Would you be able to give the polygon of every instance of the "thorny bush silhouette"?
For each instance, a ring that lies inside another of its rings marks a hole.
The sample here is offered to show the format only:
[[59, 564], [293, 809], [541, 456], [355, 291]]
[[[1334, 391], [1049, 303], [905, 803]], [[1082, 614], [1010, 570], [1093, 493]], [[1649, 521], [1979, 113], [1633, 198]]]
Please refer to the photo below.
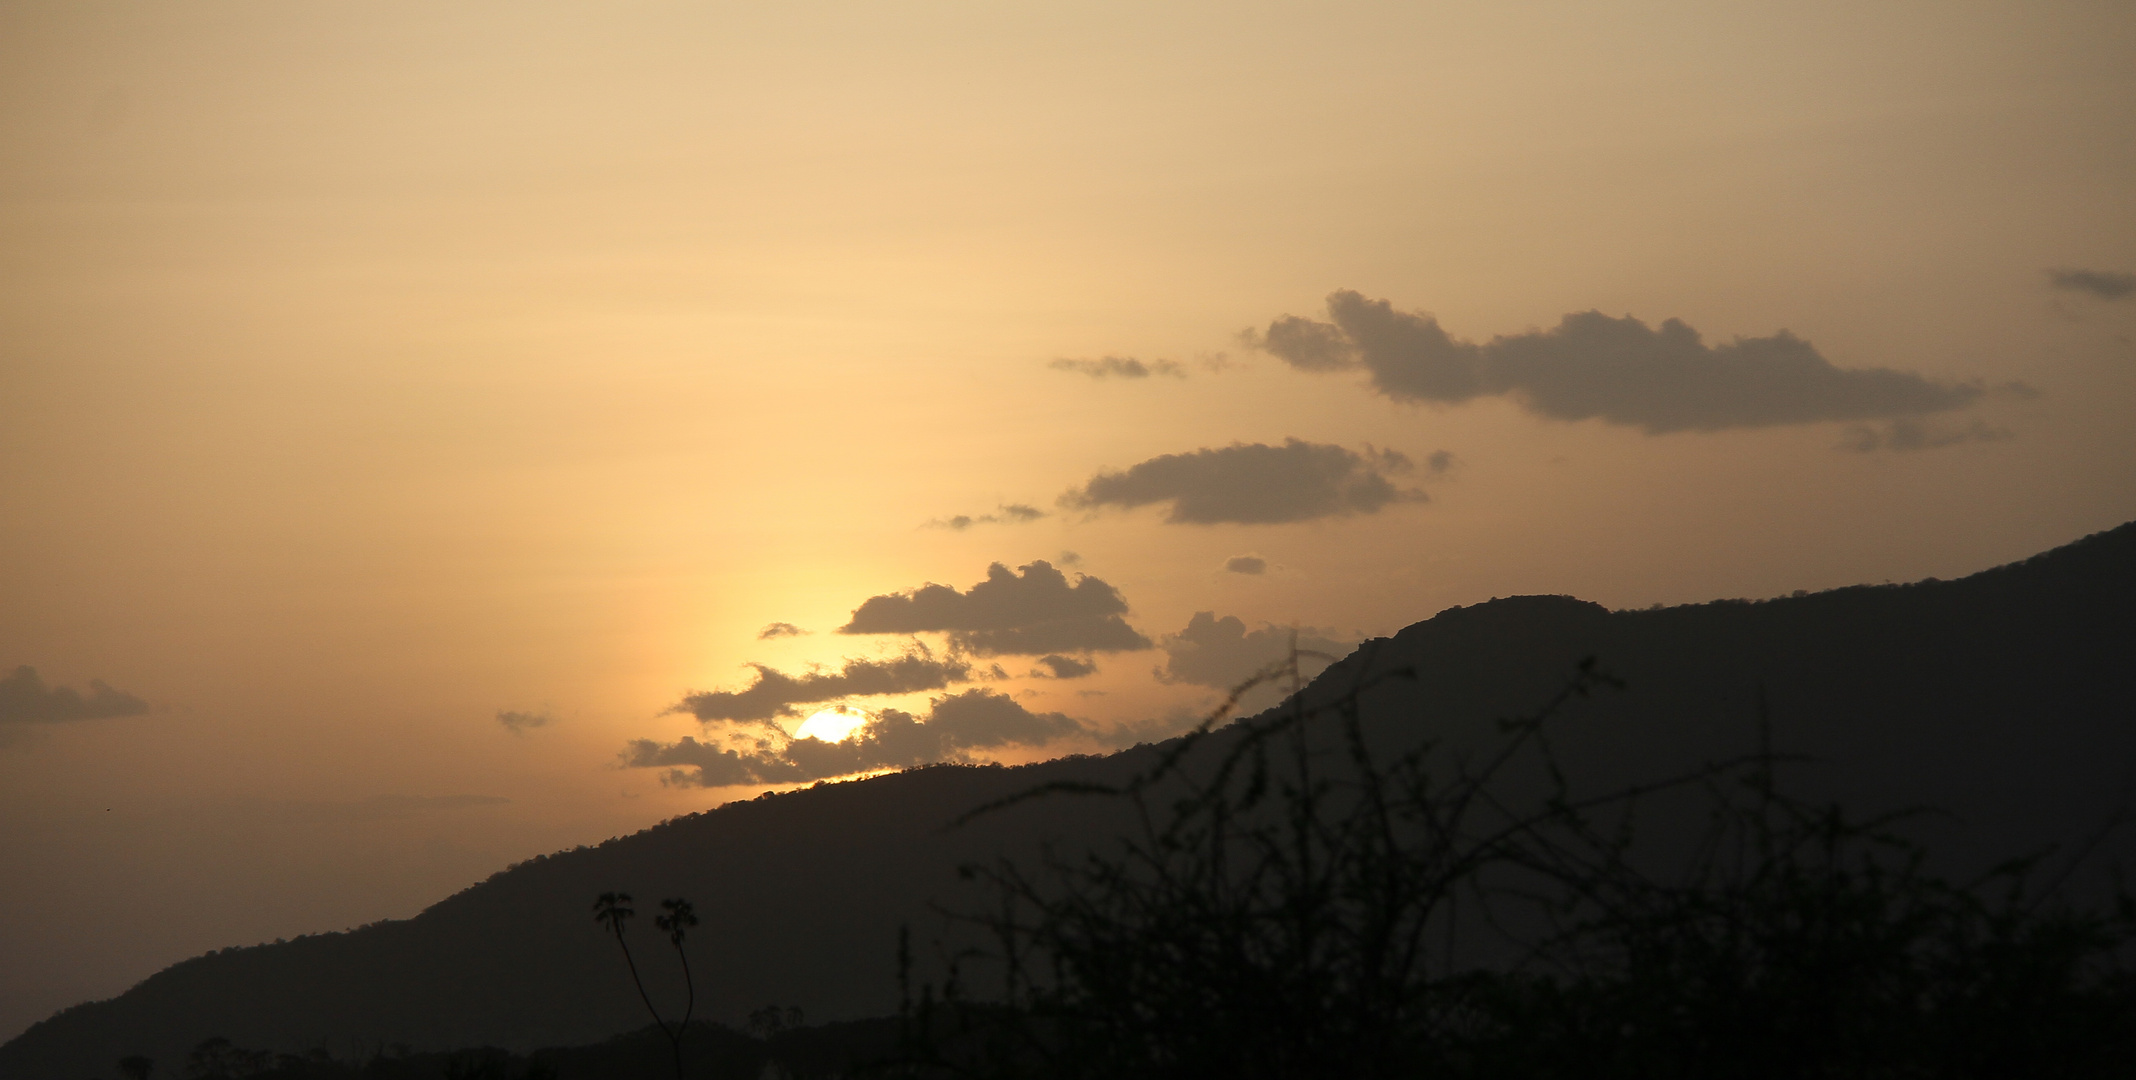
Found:
[[[2071, 1077], [2122, 1075], [2136, 1057], [2136, 908], [2125, 895], [2109, 912], [2052, 908], [2021, 860], [1963, 886], [1927, 874], [1921, 849], [1898, 835], [1899, 817], [1864, 822], [1790, 798], [1775, 784], [1776, 758], [1763, 735], [1757, 754], [1597, 796], [1576, 797], [1551, 747], [1550, 721], [1570, 700], [1619, 685], [1589, 661], [1538, 711], [1499, 723], [1498, 745], [1470, 758], [1424, 743], [1388, 755], [1371, 744], [1359, 712], [1360, 694], [1409, 670], [1362, 674], [1329, 705], [1305, 705], [1295, 647], [1123, 786], [1051, 784], [975, 810], [965, 820], [1028, 799], [1070, 795], [1127, 800], [1140, 825], [1114, 849], [1047, 859], [1035, 872], [1006, 861], [965, 868], [999, 900], [995, 911], [961, 916], [985, 931], [992, 948], [953, 956], [947, 984], [906, 995], [904, 1045], [893, 1071], [913, 1076], [1204, 1077]], [[1659, 867], [1633, 843], [1641, 801], [1688, 795], [1702, 799], [1710, 827]], [[1294, 691], [1282, 711], [1219, 728], [1244, 692], [1276, 679]], [[1000, 994], [974, 995], [975, 968], [1000, 976]], [[900, 971], [911, 972], [909, 942], [900, 940]]]

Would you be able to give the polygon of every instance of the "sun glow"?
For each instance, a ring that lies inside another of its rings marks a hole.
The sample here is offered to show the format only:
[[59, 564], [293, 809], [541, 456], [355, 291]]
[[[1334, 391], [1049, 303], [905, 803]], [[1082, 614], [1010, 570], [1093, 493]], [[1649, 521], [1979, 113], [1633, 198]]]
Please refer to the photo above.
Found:
[[815, 713], [804, 720], [794, 732], [796, 738], [816, 738], [826, 742], [839, 742], [849, 737], [868, 721], [868, 716], [856, 710], [827, 709]]

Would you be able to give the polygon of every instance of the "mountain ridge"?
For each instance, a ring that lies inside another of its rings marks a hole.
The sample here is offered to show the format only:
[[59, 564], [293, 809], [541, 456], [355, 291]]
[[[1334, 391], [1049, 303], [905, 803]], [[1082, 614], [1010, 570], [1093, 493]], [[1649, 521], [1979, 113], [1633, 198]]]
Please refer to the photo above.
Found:
[[[1853, 586], [1786, 597], [1616, 611], [1569, 597], [1523, 596], [1452, 608], [1363, 646], [1312, 680], [1304, 699], [1325, 703], [1368, 681], [1360, 707], [1394, 736], [1426, 731], [1456, 748], [1487, 737], [1493, 720], [1534, 707], [1589, 655], [1629, 689], [1575, 701], [1562, 718], [1566, 751], [1600, 786], [1742, 752], [1768, 723], [1777, 749], [1815, 760], [1789, 770], [1810, 793], [1876, 809], [1938, 804], [1952, 812], [1928, 827], [1956, 867], [2058, 844], [2074, 848], [2125, 802], [2136, 754], [2136, 713], [2116, 675], [2136, 651], [2136, 522], [1956, 580]], [[1051, 780], [1118, 781], [1154, 759], [1147, 745], [1109, 756], [1068, 758], [1025, 766], [935, 766], [731, 803], [593, 846], [529, 859], [442, 899], [413, 918], [204, 955], [171, 965], [115, 998], [69, 1007], [0, 1047], [0, 1077], [79, 1077], [131, 1052], [173, 1061], [206, 1036], [295, 1051], [327, 1038], [441, 1048], [487, 1044], [522, 1049], [595, 1040], [644, 1023], [611, 942], [592, 926], [585, 907], [600, 890], [690, 896], [704, 914], [701, 1004], [716, 1019], [767, 1004], [800, 1004], [814, 1017], [879, 1015], [895, 1008], [897, 928], [941, 934], [936, 908], [976, 902], [955, 877], [958, 863], [1001, 856], [1031, 858], [1049, 837], [1098, 841], [1123, 822], [1120, 806], [1092, 800], [1038, 800], [946, 832], [942, 825], [974, 807]], [[2132, 859], [2125, 831], [2102, 847], [2101, 863]], [[657, 961], [648, 966], [655, 996], [678, 990]], [[1372, 680], [1399, 667], [1414, 678]]]

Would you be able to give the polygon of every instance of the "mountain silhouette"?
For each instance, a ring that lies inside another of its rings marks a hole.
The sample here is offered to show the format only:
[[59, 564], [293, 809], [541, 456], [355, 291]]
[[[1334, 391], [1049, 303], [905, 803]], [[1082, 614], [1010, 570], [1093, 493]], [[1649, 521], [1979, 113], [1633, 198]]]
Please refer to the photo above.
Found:
[[[1576, 700], [1550, 722], [1560, 757], [1579, 783], [1605, 789], [1753, 751], [1765, 742], [1786, 760], [1785, 783], [1801, 797], [1844, 802], [1856, 815], [1935, 807], [1915, 823], [1946, 874], [1961, 878], [2011, 856], [2043, 852], [2077, 895], [2101, 888], [2112, 866], [2136, 862], [2136, 829], [2116, 829], [2136, 775], [2136, 709], [2125, 677], [2136, 654], [2136, 523], [1957, 581], [1854, 587], [1785, 598], [1615, 612], [1570, 597], [1520, 596], [1454, 609], [1362, 646], [1303, 690], [1307, 702], [1333, 702], [1363, 683], [1359, 707], [1376, 740], [1434, 739], [1451, 759], [1489, 743], [1495, 719], [1532, 711], [1588, 656], [1625, 687]], [[205, 955], [169, 967], [116, 998], [70, 1007], [0, 1048], [0, 1076], [30, 1080], [98, 1074], [127, 1053], [173, 1061], [210, 1034], [273, 1050], [396, 1042], [421, 1050], [486, 1045], [520, 1049], [591, 1042], [645, 1023], [613, 942], [590, 920], [589, 903], [602, 891], [692, 898], [705, 922], [691, 938], [701, 1014], [731, 1021], [764, 1004], [798, 1005], [818, 1019], [884, 1015], [896, 1009], [898, 927], [910, 924], [916, 944], [955, 940], [940, 911], [973, 910], [987, 899], [955, 873], [960, 863], [1103, 842], [1127, 823], [1117, 800], [1060, 797], [1029, 801], [949, 829], [969, 809], [1051, 781], [1116, 783], [1149, 765], [1162, 748], [1142, 747], [1106, 757], [1080, 757], [1016, 768], [940, 766], [769, 796], [670, 821], [626, 838], [522, 862], [405, 920]], [[657, 1000], [680, 1000], [680, 974], [648, 963], [647, 986]]]

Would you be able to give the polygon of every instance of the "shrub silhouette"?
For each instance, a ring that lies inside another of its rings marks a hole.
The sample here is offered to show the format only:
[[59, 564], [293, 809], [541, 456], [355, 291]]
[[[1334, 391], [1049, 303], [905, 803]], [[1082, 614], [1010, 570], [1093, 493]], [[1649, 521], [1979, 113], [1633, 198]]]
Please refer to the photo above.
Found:
[[186, 1066], [186, 1076], [203, 1080], [254, 1076], [268, 1071], [274, 1064], [274, 1056], [271, 1052], [246, 1050], [235, 1045], [227, 1037], [215, 1036], [204, 1040], [195, 1046], [188, 1056]]
[[[1045, 785], [967, 815], [1038, 797], [1074, 796], [1128, 799], [1142, 824], [1115, 848], [1026, 868], [1005, 861], [965, 868], [997, 897], [997, 909], [965, 916], [995, 944], [957, 955], [939, 1005], [930, 986], [906, 1010], [904, 1070], [917, 1075], [1176, 1077], [2078, 1077], [2119, 1075], [2136, 1056], [2136, 975], [2128, 962], [2136, 904], [2104, 912], [2063, 909], [2031, 881], [2037, 860], [2010, 862], [1982, 880], [1956, 885], [1924, 872], [1924, 851], [1903, 837], [1904, 817], [1863, 822], [1788, 798], [1775, 779], [1783, 759], [1769, 751], [1597, 795], [1578, 794], [1551, 748], [1550, 719], [1569, 701], [1616, 685], [1589, 660], [1542, 709], [1500, 723], [1498, 744], [1468, 756], [1425, 743], [1388, 752], [1368, 737], [1358, 699], [1376, 681], [1414, 676], [1401, 670], [1365, 675], [1325, 707], [1293, 694], [1284, 710], [1218, 729], [1239, 696], [1270, 679], [1301, 683], [1296, 653], [1235, 690], [1223, 707], [1124, 786]], [[973, 993], [978, 972], [1000, 978], [999, 996]], [[1703, 828], [1685, 830], [1685, 809], [1703, 812]]]
[[782, 1007], [775, 1005], [767, 1005], [751, 1011], [746, 1018], [745, 1029], [759, 1039], [771, 1040], [788, 1031], [802, 1027], [805, 1022], [805, 1012], [798, 1007]]

